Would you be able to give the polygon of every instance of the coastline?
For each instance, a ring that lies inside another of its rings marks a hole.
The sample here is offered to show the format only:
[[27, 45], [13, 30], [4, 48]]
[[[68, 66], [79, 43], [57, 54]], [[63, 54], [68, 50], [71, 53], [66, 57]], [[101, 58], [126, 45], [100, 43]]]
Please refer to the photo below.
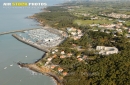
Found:
[[[47, 54], [48, 53], [50, 53], [50, 50], [45, 48], [41, 48], [37, 46], [34, 46], [34, 45], [27, 42], [19, 38], [19, 36], [15, 34], [11, 35], [16, 38], [18, 40], [24, 43], [34, 47], [40, 50], [45, 52], [45, 53], [42, 57], [42, 58], [39, 59], [35, 62], [31, 64], [27, 63], [22, 63], [18, 62], [17, 64], [21, 66], [22, 67], [27, 68], [38, 73], [42, 73], [42, 74], [47, 76], [51, 78], [52, 78], [52, 79], [56, 85], [63, 85], [62, 80], [56, 75], [55, 75], [51, 72], [52, 73], [41, 71], [43, 69], [39, 69], [41, 68], [36, 65], [36, 64], [42, 60], [43, 58], [44, 60], [44, 58]], [[56, 29], [54, 29], [49, 26], [43, 26], [42, 24], [42, 28], [52, 33], [56, 34], [60, 36], [62, 36], [62, 34]], [[41, 24], [39, 21], [38, 22]]]
[[[18, 62], [17, 64], [23, 68], [28, 68], [28, 69], [38, 73], [42, 73], [41, 74], [49, 77], [53, 79], [51, 80], [55, 81], [53, 82], [56, 83], [56, 85], [63, 85], [62, 80], [56, 75], [51, 72], [47, 72], [41, 68], [37, 66], [37, 63], [45, 57], [47, 53], [45, 53], [42, 57], [42, 58], [37, 61], [33, 63], [24, 63]], [[45, 66], [45, 68], [46, 68], [46, 67]]]
[[[49, 72], [46, 72], [46, 70], [44, 70], [37, 65], [40, 61], [46, 57], [48, 57], [48, 53], [50, 53], [50, 49], [52, 48], [45, 49], [47, 48], [41, 48], [40, 46], [36, 46], [32, 44], [27, 42], [24, 40], [20, 39], [20, 36], [19, 36], [15, 34], [11, 35], [14, 37], [18, 40], [33, 47], [38, 49], [39, 50], [46, 52], [45, 53], [42, 57], [35, 62], [33, 63], [27, 63], [17, 62], [18, 65], [24, 68], [28, 68], [28, 69], [38, 73], [42, 73], [41, 74], [49, 77], [52, 78], [52, 82], [53, 80], [55, 84], [58, 85], [63, 85], [63, 79], [61, 78], [53, 72], [51, 71], [54, 71], [50, 69]], [[42, 26], [42, 29], [46, 30], [52, 33], [56, 34], [60, 36], [62, 36], [62, 38], [64, 38], [62, 42], [60, 44], [65, 41], [67, 36], [63, 36], [62, 34], [64, 33], [68, 34], [66, 32], [61, 30], [57, 30], [57, 29], [52, 27], [47, 24], [44, 23], [44, 21], [42, 21], [37, 18], [36, 19], [36, 14], [35, 14], [31, 16], [28, 16], [25, 18], [29, 19], [33, 19], [40, 24], [37, 25]], [[43, 12], [47, 12], [49, 11], [44, 9]], [[43, 65], [42, 67], [45, 68], [47, 67]]]
[[[42, 73], [44, 75], [48, 76], [52, 78], [52, 81], [53, 79], [55, 84], [56, 82], [56, 85], [64, 85], [62, 83], [62, 79], [59, 78], [57, 74], [56, 76], [55, 73], [51, 72], [53, 70], [50, 70], [50, 72], [44, 72], [41, 68], [37, 66], [37, 62], [38, 63], [43, 59], [44, 59], [46, 55], [48, 58], [48, 53], [50, 53], [51, 49], [51, 48], [40, 47], [40, 46], [34, 44], [29, 42], [25, 39], [24, 39], [20, 36], [16, 34], [12, 34], [12, 36], [21, 42], [22, 42], [35, 48], [37, 48], [37, 49], [42, 51], [46, 53], [39, 59], [35, 62], [33, 63], [23, 63], [19, 62], [17, 63], [19, 66], [27, 68], [38, 73]], [[44, 26], [46, 27], [41, 27], [44, 29], [52, 33], [56, 34], [60, 36], [61, 34], [62, 38], [64, 38], [62, 42], [61, 41], [60, 45], [65, 39], [64, 35], [63, 37], [59, 30], [51, 28], [52, 27]], [[47, 67], [45, 66], [43, 65], [43, 67]]]
[[[42, 74], [50, 77], [55, 81], [57, 85], [63, 85], [62, 82], [62, 80], [58, 77], [59, 76], [54, 74], [56, 73], [52, 72], [52, 70], [47, 67], [43, 65], [42, 67], [46, 68], [45, 71], [41, 68], [38, 66], [38, 63], [43, 59], [46, 57], [48, 57], [48, 53], [50, 53], [50, 49], [49, 49], [35, 45], [35, 44], [28, 42], [26, 41], [28, 40], [23, 40], [22, 37], [21, 37], [16, 34], [12, 34], [13, 37], [22, 42], [35, 48], [37, 48], [37, 49], [45, 52], [43, 56], [35, 62], [33, 63], [23, 63], [19, 62], [17, 63], [19, 66], [27, 68], [38, 73], [42, 73]], [[50, 71], [48, 72], [46, 72], [46, 69]]]

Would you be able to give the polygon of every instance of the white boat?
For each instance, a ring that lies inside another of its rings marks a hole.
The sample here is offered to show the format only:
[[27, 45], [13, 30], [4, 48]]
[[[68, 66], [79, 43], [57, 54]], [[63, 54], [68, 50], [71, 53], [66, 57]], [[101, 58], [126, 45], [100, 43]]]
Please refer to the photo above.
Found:
[[6, 69], [7, 69], [7, 67], [3, 68]]
[[9, 65], [12, 66], [13, 66], [13, 64]]
[[19, 64], [19, 68], [23, 68], [20, 66]]

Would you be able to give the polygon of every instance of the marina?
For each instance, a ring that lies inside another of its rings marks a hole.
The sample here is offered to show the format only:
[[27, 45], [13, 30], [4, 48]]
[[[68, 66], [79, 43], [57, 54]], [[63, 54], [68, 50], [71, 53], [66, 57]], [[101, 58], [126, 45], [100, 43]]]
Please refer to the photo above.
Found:
[[27, 33], [28, 37], [29, 35], [30, 40], [35, 42], [39, 45], [50, 48], [56, 46], [60, 44], [60, 42], [61, 42], [65, 39], [63, 37], [56, 34], [54, 34], [46, 30], [42, 29], [37, 29], [35, 30], [29, 30]]
[[24, 43], [36, 48], [42, 51], [46, 52], [50, 52], [50, 50], [49, 49], [45, 47], [41, 47], [41, 46], [34, 43], [29, 40], [25, 40], [27, 39], [21, 37], [16, 34], [12, 34], [12, 36], [16, 38], [18, 40]]
[[[42, 51], [46, 52], [50, 52], [51, 48], [52, 48], [58, 45], [65, 40], [65, 37], [64, 36], [60, 36], [56, 34], [54, 34], [54, 30], [55, 32], [56, 31], [55, 33], [58, 32], [58, 30], [55, 30], [54, 29], [53, 33], [49, 32], [48, 30], [42, 29], [33, 29], [35, 30], [24, 31], [24, 33], [22, 34], [17, 33], [19, 34], [12, 34], [12, 36], [16, 38], [16, 39], [20, 41], [36, 48]], [[27, 57], [26, 55], [25, 57]], [[59, 32], [60, 34], [60, 31]]]

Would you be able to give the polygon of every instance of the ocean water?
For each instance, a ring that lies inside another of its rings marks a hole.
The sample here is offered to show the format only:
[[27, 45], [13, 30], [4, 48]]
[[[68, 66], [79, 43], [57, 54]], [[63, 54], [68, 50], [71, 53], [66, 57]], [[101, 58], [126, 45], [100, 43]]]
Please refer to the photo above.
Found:
[[[33, 72], [28, 70], [29, 69], [21, 68], [17, 65], [18, 60], [19, 61], [26, 63], [32, 63], [36, 61], [37, 59], [41, 58], [44, 53], [45, 52], [43, 52], [25, 44], [17, 40], [10, 35], [12, 34], [8, 34], [6, 35], [0, 35], [0, 85], [54, 85], [54, 83], [50, 77], [44, 76], [40, 74], [34, 73]], [[35, 24], [39, 24], [37, 22], [31, 19], [26, 19], [25, 17], [32, 15], [41, 11], [40, 8], [15, 8], [3, 7], [3, 3], [6, 2], [24, 1], [22, 0], [1, 0], [0, 3], [0, 32], [10, 31], [15, 30], [25, 29], [32, 28], [36, 28], [40, 27]], [[49, 6], [60, 3], [64, 2], [64, 0], [28, 0], [24, 0], [26, 2], [41, 2], [49, 4], [47, 5]], [[26, 56], [28, 57], [25, 57]]]

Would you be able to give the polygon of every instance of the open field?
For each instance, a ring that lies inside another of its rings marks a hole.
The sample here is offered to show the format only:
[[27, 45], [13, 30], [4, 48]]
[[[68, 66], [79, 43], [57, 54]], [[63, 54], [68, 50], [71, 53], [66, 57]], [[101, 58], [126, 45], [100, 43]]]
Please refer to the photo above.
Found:
[[111, 24], [115, 21], [103, 20], [76, 20], [75, 19], [74, 24], [83, 25], [96, 24]]
[[130, 27], [130, 21], [126, 21], [124, 24], [129, 27]]

